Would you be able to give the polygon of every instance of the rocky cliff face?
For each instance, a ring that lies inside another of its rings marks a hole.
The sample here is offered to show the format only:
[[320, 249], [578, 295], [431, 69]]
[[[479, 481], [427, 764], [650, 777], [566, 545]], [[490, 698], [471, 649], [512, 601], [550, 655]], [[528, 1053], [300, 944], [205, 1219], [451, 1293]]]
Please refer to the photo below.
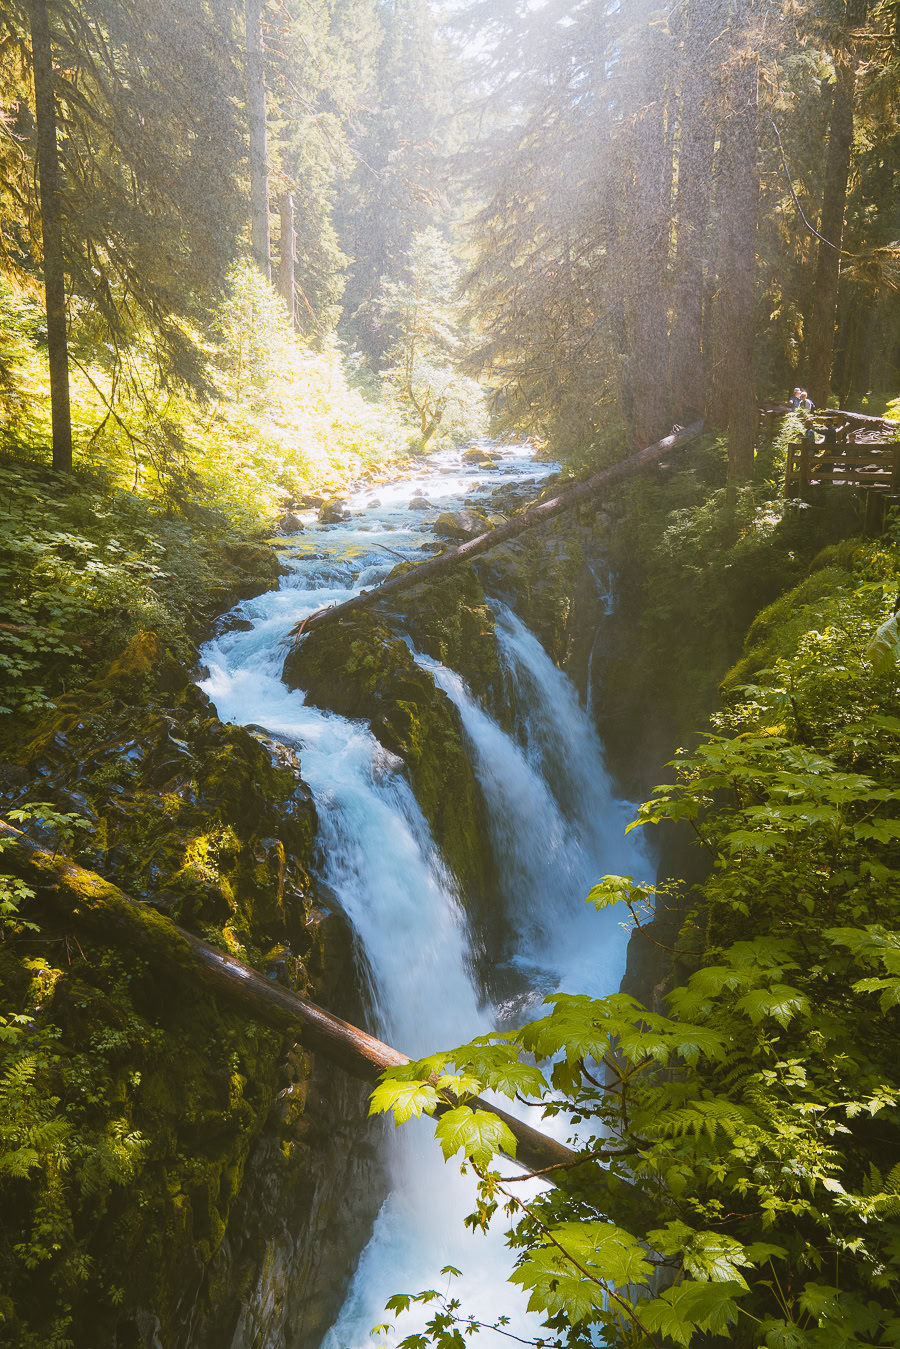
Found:
[[[35, 1259], [33, 1269], [3, 1258], [6, 1301], [0, 1341], [21, 1346], [49, 1344], [60, 1325], [76, 1348], [197, 1349], [256, 1343], [300, 1349], [315, 1344], [338, 1307], [360, 1235], [374, 1216], [379, 1186], [373, 1171], [352, 1214], [342, 1211], [343, 1176], [371, 1166], [363, 1089], [272, 1030], [252, 1023], [205, 993], [168, 981], [132, 955], [84, 936], [49, 912], [38, 912], [40, 932], [0, 946], [0, 979], [8, 1009], [28, 1017], [50, 1044], [46, 1068], [75, 1145], [76, 1164], [60, 1176], [52, 1198], [58, 1249]], [[350, 937], [342, 920], [322, 906], [311, 877], [317, 817], [296, 755], [242, 728], [222, 724], [187, 672], [149, 632], [136, 637], [103, 678], [64, 699], [0, 771], [4, 802], [44, 800], [87, 821], [75, 849], [77, 859], [202, 936], [248, 959], [271, 976], [351, 1017], [359, 1017]], [[35, 1232], [49, 1199], [37, 1174], [14, 1186], [5, 1216], [21, 1233]], [[111, 1151], [113, 1139], [133, 1139], [130, 1164]]]

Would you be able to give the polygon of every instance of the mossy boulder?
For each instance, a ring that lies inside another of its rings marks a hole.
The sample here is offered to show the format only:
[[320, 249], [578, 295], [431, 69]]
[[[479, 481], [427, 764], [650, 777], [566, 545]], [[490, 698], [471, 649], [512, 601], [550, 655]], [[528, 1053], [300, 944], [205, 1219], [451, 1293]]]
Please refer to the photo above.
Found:
[[439, 537], [462, 541], [485, 533], [490, 527], [487, 518], [483, 513], [472, 508], [467, 508], [454, 512], [442, 512], [437, 518], [433, 527], [435, 532]]
[[474, 565], [467, 564], [456, 567], [438, 579], [413, 589], [398, 599], [394, 613], [397, 623], [411, 638], [416, 648], [462, 675], [474, 693], [490, 704], [499, 688], [500, 673], [492, 614]]
[[[41, 930], [0, 946], [0, 1015], [26, 1015], [38, 1064], [39, 1098], [51, 1102], [77, 1145], [77, 1160], [53, 1190], [52, 1224], [58, 1249], [28, 1266], [9, 1245], [0, 1255], [0, 1276], [8, 1301], [0, 1327], [0, 1345], [37, 1349], [63, 1334], [78, 1349], [164, 1344], [171, 1349], [230, 1342], [243, 1294], [233, 1279], [217, 1284], [211, 1273], [223, 1259], [239, 1280], [255, 1280], [268, 1238], [262, 1228], [240, 1241], [229, 1237], [248, 1162], [265, 1138], [267, 1162], [297, 1212], [270, 1211], [274, 1229], [305, 1221], [298, 1193], [310, 1204], [323, 1187], [298, 1180], [297, 1169], [315, 1172], [329, 1145], [327, 1079], [320, 1079], [318, 1116], [324, 1143], [312, 1145], [304, 1091], [291, 1089], [290, 1109], [284, 1109], [284, 1036], [223, 1005], [175, 972], [180, 963], [177, 941], [172, 948], [172, 978], [96, 927], [82, 931], [36, 898], [27, 915]], [[154, 633], [139, 633], [100, 679], [61, 700], [7, 766], [8, 800], [43, 800], [86, 819], [73, 848], [79, 862], [110, 878], [133, 898], [149, 900], [144, 920], [170, 939], [156, 909], [344, 1015], [358, 1016], [347, 927], [317, 905], [310, 873], [316, 826], [315, 810], [293, 753], [240, 727], [222, 725], [202, 692]], [[27, 1179], [2, 1183], [6, 1227], [28, 1250], [49, 1194], [40, 1167]], [[191, 1338], [197, 1299], [222, 1333], [218, 1339]], [[99, 880], [85, 905], [108, 899]], [[238, 1217], [245, 1225], [254, 1205], [246, 1200]], [[247, 1252], [236, 1270], [237, 1247]]]
[[417, 665], [404, 641], [397, 637], [385, 620], [364, 611], [313, 630], [290, 651], [284, 664], [284, 679], [290, 688], [302, 688], [310, 704], [339, 712], [346, 717], [366, 719], [380, 744], [404, 761], [417, 800], [448, 865], [459, 880], [468, 901], [480, 902], [486, 887], [486, 858], [480, 830], [481, 799], [463, 742], [458, 716], [446, 695], [436, 687], [430, 675]]

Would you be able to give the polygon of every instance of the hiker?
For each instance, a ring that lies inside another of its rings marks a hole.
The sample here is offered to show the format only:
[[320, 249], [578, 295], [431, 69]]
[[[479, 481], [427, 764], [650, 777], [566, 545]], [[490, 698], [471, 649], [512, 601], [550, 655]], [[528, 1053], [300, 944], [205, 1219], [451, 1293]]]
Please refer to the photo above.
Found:
[[810, 445], [814, 445], [817, 443], [816, 438], [816, 432], [814, 427], [810, 422], [806, 427], [802, 435], [803, 441]]
[[804, 391], [799, 388], [795, 388], [791, 397], [789, 400], [789, 406], [792, 411], [797, 411], [804, 398]]
[[823, 428], [823, 437], [822, 444], [828, 446], [836, 446], [837, 442], [837, 429], [834, 421], [828, 421]]

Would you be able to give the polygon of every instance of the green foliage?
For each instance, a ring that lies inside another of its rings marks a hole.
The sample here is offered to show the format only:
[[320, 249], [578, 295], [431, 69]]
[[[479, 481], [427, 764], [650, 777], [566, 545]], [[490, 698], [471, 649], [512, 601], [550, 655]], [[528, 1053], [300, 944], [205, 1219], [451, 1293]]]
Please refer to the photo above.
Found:
[[[736, 1346], [803, 1349], [894, 1343], [899, 1336], [897, 1254], [900, 1244], [900, 1082], [896, 1064], [897, 1009], [900, 1004], [900, 874], [897, 772], [900, 725], [900, 671], [875, 672], [864, 657], [865, 646], [893, 596], [896, 555], [891, 544], [862, 552], [856, 582], [820, 597], [815, 628], [791, 623], [791, 603], [769, 629], [781, 652], [751, 687], [737, 688], [716, 720], [718, 732], [675, 761], [673, 781], [641, 807], [635, 825], [687, 820], [713, 864], [689, 922], [705, 931], [705, 947], [682, 984], [667, 994], [665, 1013], [649, 1011], [629, 996], [549, 995], [545, 1014], [526, 1025], [389, 1072], [373, 1097], [373, 1109], [392, 1109], [391, 1091], [402, 1081], [406, 1100], [427, 1089], [429, 1114], [451, 1090], [452, 1115], [483, 1090], [513, 1092], [581, 1126], [578, 1167], [556, 1173], [557, 1187], [524, 1201], [497, 1164], [501, 1141], [478, 1110], [469, 1112], [463, 1151], [478, 1176], [478, 1208], [468, 1221], [484, 1228], [501, 1203], [513, 1219], [514, 1281], [529, 1291], [529, 1308], [544, 1320], [534, 1344], [583, 1345], [594, 1335], [610, 1346], [701, 1345], [712, 1335], [729, 1337]], [[392, 1301], [392, 1311], [435, 1298], [440, 1308], [423, 1331], [400, 1344], [446, 1348], [488, 1327], [468, 1319], [458, 1300], [432, 1292]], [[627, 877], [607, 876], [588, 895], [599, 909], [623, 899], [640, 925], [653, 891]]]
[[373, 306], [384, 334], [389, 364], [384, 376], [399, 405], [415, 416], [424, 445], [435, 435], [458, 440], [485, 432], [484, 394], [476, 382], [459, 369], [466, 352], [467, 337], [460, 298], [460, 271], [446, 240], [434, 227], [412, 237], [402, 277], [385, 276]]
[[[20, 823], [37, 819], [44, 830], [50, 832], [56, 845], [69, 846], [74, 839], [76, 829], [89, 827], [89, 821], [75, 812], [60, 812], [50, 803], [31, 803], [10, 809], [6, 813], [10, 820]], [[16, 934], [39, 931], [38, 925], [19, 916], [21, 905], [34, 897], [34, 891], [20, 878], [14, 875], [0, 874], [0, 940], [5, 940]], [[12, 839], [0, 836], [0, 855], [12, 846]]]

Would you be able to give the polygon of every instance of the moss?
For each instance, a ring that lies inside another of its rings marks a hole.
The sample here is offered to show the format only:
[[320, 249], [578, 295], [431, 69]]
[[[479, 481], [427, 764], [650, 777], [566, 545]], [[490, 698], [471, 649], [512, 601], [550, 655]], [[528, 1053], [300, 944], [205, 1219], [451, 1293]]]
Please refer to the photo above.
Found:
[[[760, 612], [752, 623], [746, 637], [744, 654], [723, 678], [719, 689], [725, 696], [742, 685], [750, 682], [779, 658], [792, 655], [799, 639], [815, 622], [817, 613], [837, 592], [853, 585], [853, 575], [842, 566], [826, 565], [816, 570], [797, 586], [780, 597]], [[845, 552], [842, 544], [837, 548]]]
[[476, 694], [489, 698], [499, 685], [500, 673], [494, 636], [494, 621], [482, 586], [473, 565], [462, 565], [441, 579], [408, 592], [402, 607], [402, 624], [417, 648], [461, 674]]
[[[122, 887], [73, 867], [45, 837], [32, 864], [51, 888], [65, 878], [80, 920], [77, 926], [41, 901], [32, 906], [42, 932], [0, 952], [0, 1013], [26, 1011], [42, 1055], [41, 1090], [59, 1099], [83, 1160], [67, 1172], [61, 1193], [70, 1216], [60, 1229], [59, 1252], [29, 1271], [9, 1251], [0, 1253], [0, 1276], [15, 1308], [0, 1326], [0, 1343], [36, 1349], [70, 1316], [69, 1337], [77, 1349], [115, 1342], [116, 1330], [138, 1315], [159, 1320], [161, 1343], [177, 1342], [185, 1313], [224, 1238], [252, 1147], [272, 1114], [280, 1086], [283, 1037], [163, 973], [194, 962], [171, 918], [223, 944], [233, 943], [275, 976], [327, 1002], [348, 978], [349, 954], [342, 925], [315, 909], [309, 873], [316, 831], [315, 811], [294, 755], [238, 727], [222, 726], [183, 668], [153, 633], [142, 633], [88, 689], [65, 697], [18, 750], [10, 791], [80, 812], [93, 826], [78, 841], [77, 856], [84, 865], [114, 876]], [[38, 1177], [0, 1195], [12, 1231], [29, 1233], [41, 1195]], [[129, 1169], [111, 1146], [115, 1128], [140, 1133], [145, 1145]], [[206, 1297], [220, 1299], [221, 1316], [238, 1293], [213, 1281]], [[291, 1137], [302, 1129], [303, 1099], [292, 1102]], [[156, 953], [152, 965], [128, 943], [136, 935]], [[72, 1283], [72, 1268], [88, 1271]], [[152, 904], [132, 903], [123, 891]]]
[[335, 625], [315, 629], [288, 653], [283, 676], [290, 687], [302, 687], [311, 705], [329, 708], [351, 718], [366, 718], [380, 744], [404, 761], [418, 802], [447, 863], [457, 877], [469, 902], [479, 902], [487, 887], [487, 864], [479, 826], [481, 803], [472, 768], [463, 743], [458, 715], [447, 697], [415, 663], [406, 644], [394, 635], [386, 621], [363, 611]]

